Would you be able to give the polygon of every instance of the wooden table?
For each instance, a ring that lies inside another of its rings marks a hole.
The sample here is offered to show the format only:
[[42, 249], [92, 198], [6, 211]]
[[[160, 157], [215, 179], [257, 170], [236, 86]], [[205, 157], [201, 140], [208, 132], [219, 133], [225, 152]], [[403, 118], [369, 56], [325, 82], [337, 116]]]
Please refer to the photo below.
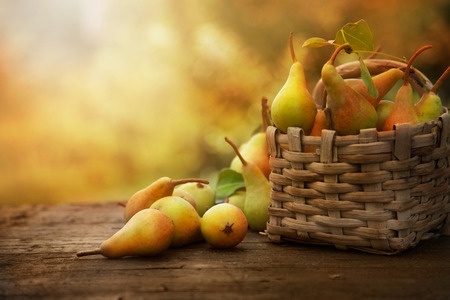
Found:
[[101, 256], [75, 257], [77, 251], [96, 247], [122, 226], [122, 208], [116, 203], [88, 205], [40, 205], [34, 206], [0, 207], [0, 299], [238, 299], [445, 299], [450, 299], [450, 237], [446, 236], [421, 242], [417, 247], [395, 256], [383, 256], [352, 251], [337, 250], [332, 247], [294, 244], [273, 244], [264, 236], [250, 231], [245, 240], [232, 250], [217, 250], [204, 243], [193, 244], [179, 249], [170, 249], [160, 256], [151, 258], [138, 258], [108, 259]]

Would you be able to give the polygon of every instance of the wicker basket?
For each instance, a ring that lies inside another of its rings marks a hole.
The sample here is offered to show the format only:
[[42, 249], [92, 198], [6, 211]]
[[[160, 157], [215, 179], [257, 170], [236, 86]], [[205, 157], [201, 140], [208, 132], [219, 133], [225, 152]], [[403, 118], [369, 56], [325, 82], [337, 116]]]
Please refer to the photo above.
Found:
[[[271, 202], [267, 232], [270, 242], [290, 241], [315, 244], [332, 245], [339, 249], [354, 249], [377, 254], [395, 254], [417, 245], [419, 241], [439, 235], [442, 231], [450, 229], [450, 116], [446, 111], [439, 120], [415, 125], [400, 124], [392, 131], [379, 132], [375, 129], [363, 129], [359, 135], [339, 136], [332, 130], [323, 130], [322, 135], [318, 137], [305, 135], [301, 128], [289, 128], [286, 134], [272, 126], [267, 129], [267, 137], [271, 169], [270, 181], [272, 185]], [[304, 152], [305, 147], [316, 147], [316, 152]]]

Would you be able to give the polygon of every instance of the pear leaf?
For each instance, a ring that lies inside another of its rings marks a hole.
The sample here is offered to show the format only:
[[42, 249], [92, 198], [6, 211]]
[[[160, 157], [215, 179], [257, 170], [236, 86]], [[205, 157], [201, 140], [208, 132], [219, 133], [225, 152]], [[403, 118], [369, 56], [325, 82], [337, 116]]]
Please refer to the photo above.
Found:
[[322, 38], [316, 37], [312, 37], [314, 38], [310, 38], [303, 43], [302, 47], [314, 48], [318, 48], [332, 45], [332, 41], [328, 41]]
[[361, 78], [365, 84], [368, 90], [369, 95], [374, 98], [377, 98], [378, 96], [378, 91], [376, 88], [372, 79], [372, 77], [363, 59], [361, 57], [359, 58], [361, 73]]
[[341, 28], [336, 34], [335, 40], [334, 42], [339, 45], [349, 44], [354, 52], [365, 51], [373, 51], [374, 49], [373, 35], [366, 21], [364, 20], [360, 20], [355, 23], [348, 23]]
[[234, 170], [227, 168], [220, 170], [216, 186], [216, 199], [224, 199], [233, 194], [237, 190], [245, 187], [244, 180], [242, 174]]

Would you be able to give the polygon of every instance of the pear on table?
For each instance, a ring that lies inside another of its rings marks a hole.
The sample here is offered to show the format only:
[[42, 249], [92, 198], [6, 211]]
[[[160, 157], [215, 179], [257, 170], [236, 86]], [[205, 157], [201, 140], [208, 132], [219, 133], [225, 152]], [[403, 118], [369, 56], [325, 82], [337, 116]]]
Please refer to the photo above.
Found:
[[312, 128], [317, 110], [315, 102], [308, 89], [307, 86], [304, 70], [302, 65], [297, 59], [294, 51], [291, 32], [289, 40], [290, 42], [290, 49], [293, 62], [290, 69], [288, 77], [285, 83], [274, 99], [271, 105], [271, 117], [274, 124], [277, 128], [283, 132], [287, 132], [287, 127], [300, 127], [308, 134]]
[[126, 223], [134, 214], [143, 209], [148, 208], [157, 200], [164, 197], [172, 195], [176, 186], [189, 182], [197, 182], [207, 184], [210, 182], [204, 179], [196, 178], [188, 178], [175, 180], [168, 177], [161, 177], [152, 183], [144, 189], [138, 191], [130, 197], [125, 206], [124, 213], [124, 219]]
[[85, 251], [81, 251], [77, 253], [77, 257], [99, 254], [109, 258], [119, 258], [127, 256], [154, 256], [159, 254], [168, 249], [172, 241], [174, 232], [174, 225], [169, 216], [158, 210], [148, 208], [138, 212], [118, 231], [108, 239], [101, 243], [100, 247], [96, 249]]
[[226, 142], [231, 146], [242, 163], [242, 169], [241, 173], [244, 179], [245, 187], [245, 198], [243, 206], [243, 210], [248, 222], [250, 229], [257, 231], [262, 231], [266, 229], [266, 226], [269, 219], [269, 214], [268, 210], [270, 205], [270, 201], [271, 185], [260, 169], [254, 164], [245, 160], [240, 153], [238, 148], [232, 141], [225, 137]]

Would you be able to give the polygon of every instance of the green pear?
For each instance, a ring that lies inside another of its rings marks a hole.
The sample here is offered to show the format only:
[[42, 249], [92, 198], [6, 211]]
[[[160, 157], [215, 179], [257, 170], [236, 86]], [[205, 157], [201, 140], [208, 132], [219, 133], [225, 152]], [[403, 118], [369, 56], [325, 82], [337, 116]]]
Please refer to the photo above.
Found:
[[360, 129], [369, 128], [375, 128], [377, 121], [377, 113], [374, 106], [363, 96], [351, 88], [337, 71], [333, 64], [335, 58], [345, 45], [342, 45], [336, 49], [329, 61], [324, 64], [321, 71], [321, 78], [328, 95], [327, 106], [329, 109], [331, 117], [331, 125], [338, 135], [347, 135], [358, 134]]
[[450, 67], [448, 67], [436, 82], [433, 86], [430, 91], [424, 93], [419, 100], [415, 105], [415, 110], [420, 122], [427, 122], [432, 120], [436, 120], [443, 112], [443, 106], [441, 98], [437, 95], [437, 91], [446, 77], [450, 74]]
[[382, 129], [384, 131], [388, 131], [393, 130], [396, 124], [406, 123], [411, 124], [415, 124], [419, 123], [419, 119], [415, 108], [414, 91], [409, 81], [409, 76], [412, 64], [415, 58], [421, 53], [427, 49], [431, 48], [431, 46], [425, 46], [417, 50], [409, 60], [404, 73], [403, 83], [398, 90], [393, 103], [392, 109], [385, 122]]
[[158, 210], [147, 208], [138, 212], [118, 231], [108, 239], [101, 243], [99, 248], [92, 250], [78, 252], [76, 256], [80, 257], [89, 255], [100, 254], [109, 258], [118, 258], [128, 256], [153, 256], [161, 253], [168, 248], [172, 242], [174, 231], [174, 225], [169, 216]]
[[224, 202], [232, 204], [236, 206], [242, 210], [244, 210], [245, 201], [246, 195], [246, 191], [244, 190], [238, 190], [224, 200], [226, 201]]
[[378, 106], [377, 104], [376, 109], [378, 117], [377, 125], [376, 127], [378, 131], [381, 131], [385, 123], [387, 118], [391, 112], [394, 103], [393, 101], [382, 99], [384, 100], [379, 101]]
[[195, 207], [200, 217], [211, 207], [215, 205], [215, 191], [210, 185], [197, 182], [191, 182], [185, 183], [180, 185], [175, 189], [174, 194], [176, 191], [178, 194], [180, 189], [190, 194], [195, 202]]
[[230, 144], [233, 149], [242, 162], [242, 175], [245, 183], [246, 193], [243, 211], [248, 221], [250, 229], [257, 231], [263, 231], [266, 229], [266, 225], [269, 219], [269, 214], [268, 209], [270, 205], [271, 184], [258, 167], [254, 164], [245, 160], [240, 153], [238, 148], [232, 141], [225, 137], [226, 142]]
[[125, 206], [124, 213], [124, 219], [126, 223], [134, 214], [143, 209], [150, 207], [152, 203], [159, 199], [163, 197], [172, 195], [174, 188], [178, 185], [183, 184], [189, 182], [198, 182], [208, 184], [208, 180], [196, 178], [190, 178], [175, 180], [168, 177], [161, 177], [152, 183], [144, 189], [138, 191], [130, 197]]
[[317, 111], [315, 101], [308, 90], [303, 67], [301, 63], [297, 61], [294, 51], [291, 32], [290, 37], [290, 49], [293, 62], [290, 69], [288, 77], [285, 83], [274, 99], [271, 105], [271, 117], [274, 124], [277, 128], [283, 132], [287, 132], [287, 127], [301, 127], [307, 133], [309, 133], [313, 125], [315, 116]]
[[174, 227], [173, 239], [170, 245], [172, 247], [179, 247], [202, 240], [200, 227], [201, 219], [196, 210], [191, 204], [182, 198], [177, 196], [166, 196], [154, 202], [150, 207], [150, 208], [159, 210], [167, 215], [173, 221]]

